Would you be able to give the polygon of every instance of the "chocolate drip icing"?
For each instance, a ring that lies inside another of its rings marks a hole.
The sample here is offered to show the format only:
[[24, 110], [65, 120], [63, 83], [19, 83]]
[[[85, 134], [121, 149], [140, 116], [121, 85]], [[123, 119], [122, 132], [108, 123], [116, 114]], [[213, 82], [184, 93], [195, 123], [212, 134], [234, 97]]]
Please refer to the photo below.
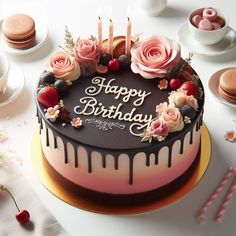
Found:
[[150, 166], [150, 155], [152, 154], [147, 153], [146, 156], [146, 166]]
[[79, 164], [78, 166], [78, 156], [77, 145], [74, 144], [73, 146], [74, 152], [75, 168], [78, 168]]
[[133, 183], [133, 167], [134, 155], [132, 155], [129, 159], [129, 184], [132, 185]]
[[159, 155], [159, 149], [156, 156], [155, 154], [155, 165], [158, 165], [158, 163], [159, 157], [158, 159]]
[[199, 120], [200, 126], [202, 126], [203, 120], [203, 114], [201, 114]]
[[88, 150], [88, 173], [91, 173], [92, 171], [92, 161], [91, 150]]
[[63, 142], [64, 150], [64, 161], [66, 165], [68, 162], [68, 155], [67, 146], [67, 142]]
[[104, 154], [102, 157], [102, 167], [105, 168], [106, 168], [106, 156]]
[[182, 156], [184, 149], [184, 139], [181, 139], [180, 142], [180, 152], [179, 152]]
[[46, 126], [46, 145], [48, 148], [49, 144], [49, 137], [48, 128]]
[[172, 144], [169, 148], [168, 157], [168, 167], [170, 168], [172, 164], [172, 154], [173, 142]]
[[192, 144], [193, 144], [193, 130], [191, 130], [190, 133], [190, 139], [189, 143]]
[[54, 149], [56, 149], [58, 147], [57, 142], [57, 136], [55, 135], [53, 135], [54, 141]]
[[[135, 152], [131, 152], [133, 153], [124, 153], [128, 155], [129, 159], [129, 184], [132, 185], [133, 183], [133, 178], [134, 158], [137, 153]], [[151, 154], [155, 155], [154, 165], [158, 165], [159, 159], [159, 153], [162, 147], [158, 147], [157, 151], [158, 152], [154, 153], [152, 151], [144, 153], [146, 154], [146, 166], [150, 166], [150, 162]], [[78, 164], [78, 155], [77, 151], [78, 145], [76, 142], [71, 142], [73, 146], [74, 150], [74, 164], [76, 169], [79, 165]], [[92, 158], [91, 154], [92, 150], [90, 148], [86, 147], [88, 154], [87, 159], [88, 157], [88, 173], [92, 173]], [[68, 155], [67, 144], [70, 140], [65, 140], [65, 138], [60, 138], [63, 140], [64, 150], [64, 161], [66, 165], [68, 162]], [[172, 164], [172, 150], [174, 143], [171, 143], [167, 146], [169, 146], [168, 158], [168, 167], [171, 168]], [[101, 153], [102, 157], [102, 168], [106, 168], [107, 163], [106, 162], [106, 158], [107, 152], [103, 150], [104, 151], [98, 151]], [[114, 158], [114, 166], [115, 170], [118, 170], [119, 166], [118, 167], [119, 157], [119, 153], [116, 154], [112, 153], [112, 154]], [[183, 136], [180, 140], [179, 138], [180, 144], [180, 149], [179, 153], [183, 155], [184, 149], [184, 142], [185, 136]], [[196, 127], [195, 128], [197, 132], [200, 128], [202, 124], [202, 113], [199, 117], [197, 122], [195, 123]], [[49, 139], [49, 133], [47, 125], [45, 123], [46, 133], [46, 146], [50, 146]], [[53, 133], [54, 143], [54, 148], [58, 148], [57, 139], [57, 135], [60, 135], [56, 132], [55, 131], [56, 134]], [[189, 143], [192, 144], [193, 142], [193, 136], [194, 124], [192, 124], [193, 126], [190, 130], [190, 138]], [[40, 132], [41, 134], [41, 129], [43, 129], [43, 123], [39, 113], [38, 114], [38, 120], [40, 124]]]
[[115, 170], [118, 170], [118, 166], [119, 156], [117, 155], [118, 156], [114, 156], [114, 166]]
[[40, 118], [40, 123], [39, 121], [40, 127], [40, 131], [39, 131], [41, 135], [41, 131], [43, 128], [42, 118]]

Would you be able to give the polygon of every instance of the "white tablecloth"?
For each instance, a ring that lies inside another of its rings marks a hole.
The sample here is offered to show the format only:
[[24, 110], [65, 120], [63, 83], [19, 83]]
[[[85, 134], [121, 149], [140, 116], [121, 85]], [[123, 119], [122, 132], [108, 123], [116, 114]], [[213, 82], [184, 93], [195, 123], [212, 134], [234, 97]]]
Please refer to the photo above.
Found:
[[[38, 51], [24, 56], [16, 56], [8, 55], [8, 59], [22, 70], [25, 76], [25, 86], [23, 92], [19, 98], [9, 105], [0, 109], [0, 130], [4, 130], [8, 134], [8, 139], [0, 144], [0, 153], [17, 156], [29, 164], [29, 153], [32, 134], [37, 125], [34, 97], [35, 87], [46, 60], [51, 53], [63, 44], [64, 26], [68, 25], [74, 35], [83, 38], [88, 37], [92, 34], [96, 35], [97, 29], [97, 5], [101, 5], [101, 13], [104, 29], [104, 37], [108, 35], [108, 12], [109, 6], [113, 8], [114, 35], [125, 34], [126, 12], [129, 4], [131, 9], [132, 33], [143, 33], [143, 37], [154, 34], [162, 34], [177, 40], [177, 30], [180, 25], [185, 22], [190, 11], [198, 7], [211, 6], [221, 9], [229, 16], [231, 27], [236, 28], [236, 19], [235, 14], [236, 2], [232, 0], [217, 0], [213, 1], [207, 0], [168, 0], [168, 8], [158, 17], [152, 17], [141, 14], [137, 7], [136, 1], [128, 0], [124, 1], [106, 0], [101, 1], [89, 0], [62, 0], [58, 1], [54, 0], [29, 1], [25, 0], [0, 0], [0, 18], [16, 12], [24, 12], [45, 22], [49, 30], [49, 37], [46, 44]], [[219, 224], [211, 220], [219, 203], [213, 206], [206, 224], [200, 226], [196, 223], [194, 215], [212, 191], [229, 166], [236, 166], [236, 160], [235, 156], [236, 144], [224, 141], [224, 135], [227, 130], [236, 129], [236, 110], [218, 103], [211, 94], [208, 87], [208, 80], [215, 71], [225, 67], [231, 67], [236, 65], [236, 47], [231, 52], [226, 55], [214, 57], [206, 57], [195, 54], [193, 60], [192, 65], [199, 75], [205, 87], [205, 107], [204, 120], [210, 132], [212, 140], [212, 159], [207, 172], [198, 186], [182, 200], [162, 209], [146, 214], [131, 216], [115, 216], [94, 214], [71, 206], [61, 201], [48, 192], [38, 181], [31, 167], [28, 168], [27, 174], [34, 189], [44, 205], [58, 220], [70, 235], [97, 236], [111, 235], [116, 236], [124, 235], [147, 236], [165, 236], [194, 236], [205, 235], [210, 236], [235, 235], [236, 201], [233, 201], [224, 221]], [[25, 192], [19, 186], [15, 196], [19, 196]], [[188, 53], [183, 47], [182, 54], [184, 58]], [[9, 216], [11, 219], [14, 208], [10, 208]], [[34, 209], [31, 215], [35, 216]], [[41, 214], [37, 210], [37, 215]]]

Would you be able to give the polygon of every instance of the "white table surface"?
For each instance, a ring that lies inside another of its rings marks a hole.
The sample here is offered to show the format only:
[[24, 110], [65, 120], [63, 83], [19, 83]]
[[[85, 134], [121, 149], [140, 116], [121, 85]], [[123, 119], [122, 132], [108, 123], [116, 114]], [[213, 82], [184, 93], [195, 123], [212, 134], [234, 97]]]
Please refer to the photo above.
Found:
[[[104, 30], [104, 35], [108, 33], [108, 8], [112, 6], [115, 35], [125, 34], [126, 20], [126, 8], [131, 5], [132, 34], [143, 33], [143, 37], [154, 34], [162, 34], [177, 40], [177, 30], [180, 24], [186, 21], [188, 13], [192, 10], [199, 7], [210, 6], [222, 9], [229, 16], [231, 27], [236, 28], [236, 19], [235, 14], [236, 2], [232, 0], [168, 0], [168, 7], [160, 17], [152, 17], [141, 14], [136, 5], [136, 1], [126, 0], [103, 0], [99, 2], [94, 0], [62, 0], [58, 1], [54, 0], [19, 0], [0, 0], [0, 18], [16, 12], [25, 12], [44, 21], [49, 28], [49, 38], [44, 46], [35, 52], [24, 56], [13, 56], [7, 55], [8, 59], [22, 70], [25, 76], [25, 86], [22, 94], [17, 100], [7, 106], [0, 108], [0, 129], [5, 130], [8, 136], [8, 140], [0, 144], [0, 153], [13, 153], [24, 158], [25, 162], [29, 162], [29, 152], [32, 135], [37, 125], [34, 97], [35, 87], [46, 60], [50, 54], [63, 44], [64, 26], [68, 25], [74, 35], [84, 38], [96, 33], [97, 21], [97, 5], [100, 4]], [[78, 235], [85, 236], [94, 235], [98, 236], [111, 235], [118, 236], [122, 235], [129, 236], [152, 236], [156, 235], [193, 236], [201, 235], [228, 236], [235, 235], [236, 199], [232, 202], [223, 222], [218, 224], [212, 220], [219, 204], [214, 205], [209, 213], [209, 217], [205, 225], [198, 225], [195, 221], [194, 215], [209, 195], [221, 178], [229, 166], [236, 166], [236, 145], [225, 141], [223, 136], [227, 130], [236, 129], [236, 110], [218, 103], [210, 93], [208, 86], [209, 77], [216, 71], [222, 68], [236, 66], [236, 49], [233, 49], [229, 54], [217, 57], [207, 57], [194, 55], [192, 65], [199, 75], [204, 84], [206, 97], [204, 119], [212, 138], [212, 158], [206, 174], [198, 186], [183, 199], [165, 208], [149, 213], [132, 216], [115, 216], [95, 214], [75, 208], [61, 201], [48, 192], [39, 182], [30, 167], [27, 174], [30, 178], [34, 189], [47, 208], [53, 213], [70, 235]], [[183, 48], [181, 56], [186, 57], [188, 52]]]

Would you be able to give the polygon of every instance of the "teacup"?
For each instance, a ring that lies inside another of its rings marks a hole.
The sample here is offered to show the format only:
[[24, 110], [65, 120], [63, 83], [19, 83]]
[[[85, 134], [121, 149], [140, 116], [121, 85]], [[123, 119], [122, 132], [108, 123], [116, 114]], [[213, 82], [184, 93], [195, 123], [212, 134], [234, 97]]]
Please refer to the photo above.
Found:
[[7, 59], [2, 55], [0, 55], [0, 95], [4, 93], [6, 89], [7, 85], [8, 78], [9, 72], [9, 63]]
[[156, 16], [162, 13], [162, 11], [166, 8], [167, 4], [167, 0], [139, 0], [139, 5], [142, 10], [149, 15], [154, 16]]
[[231, 29], [228, 25], [229, 19], [228, 21], [228, 17], [222, 14], [218, 9], [214, 8], [214, 10], [216, 10], [218, 16], [224, 20], [224, 24], [222, 28], [211, 30], [204, 30], [200, 29], [193, 25], [192, 20], [194, 15], [201, 15], [204, 9], [205, 8], [200, 8], [191, 12], [188, 18], [188, 22], [189, 30], [195, 40], [204, 45], [211, 45], [216, 43], [222, 40]]

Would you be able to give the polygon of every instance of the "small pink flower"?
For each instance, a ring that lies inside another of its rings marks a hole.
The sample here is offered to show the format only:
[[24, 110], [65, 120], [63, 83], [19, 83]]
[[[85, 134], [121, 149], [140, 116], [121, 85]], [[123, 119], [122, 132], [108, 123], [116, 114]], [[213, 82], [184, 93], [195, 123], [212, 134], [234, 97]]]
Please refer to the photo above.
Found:
[[225, 135], [224, 136], [225, 140], [229, 141], [230, 142], [235, 142], [236, 140], [236, 132], [231, 130], [232, 131], [227, 131]]
[[164, 138], [165, 137], [168, 135], [169, 131], [168, 127], [165, 121], [161, 119], [156, 119], [158, 120], [154, 120], [151, 124], [150, 129], [152, 136], [153, 137], [157, 138], [162, 137]]
[[78, 116], [77, 118], [73, 118], [71, 122], [71, 125], [76, 128], [80, 128], [78, 127], [82, 126], [82, 121]]
[[156, 111], [159, 116], [165, 109], [166, 109], [168, 105], [167, 102], [163, 102], [165, 103], [160, 103], [160, 104], [156, 106]]
[[108, 71], [108, 67], [107, 66], [103, 66], [101, 63], [99, 66], [98, 64], [96, 71], [101, 74], [106, 74]]
[[158, 86], [158, 87], [160, 90], [164, 90], [167, 89], [168, 85], [168, 81], [165, 79], [161, 80], [160, 79]]
[[152, 36], [141, 42], [137, 43], [133, 46], [131, 50], [132, 58], [131, 68], [134, 73], [138, 73], [145, 79], [161, 78], [165, 78], [170, 69], [176, 67], [180, 60], [180, 47], [178, 43], [163, 36]]
[[45, 117], [51, 121], [51, 122], [55, 122], [59, 115], [60, 111], [59, 109], [60, 109], [59, 105], [55, 105], [57, 106], [47, 108], [47, 110], [45, 114]]
[[73, 57], [62, 51], [57, 51], [51, 56], [46, 66], [46, 70], [53, 73], [56, 78], [61, 79], [67, 81], [67, 80], [72, 81], [78, 79], [80, 75], [80, 67], [77, 61]]
[[162, 112], [161, 117], [166, 123], [168, 127], [170, 132], [173, 132], [182, 130], [184, 126], [183, 118], [181, 114], [180, 113], [179, 109], [171, 107], [168, 107]]

